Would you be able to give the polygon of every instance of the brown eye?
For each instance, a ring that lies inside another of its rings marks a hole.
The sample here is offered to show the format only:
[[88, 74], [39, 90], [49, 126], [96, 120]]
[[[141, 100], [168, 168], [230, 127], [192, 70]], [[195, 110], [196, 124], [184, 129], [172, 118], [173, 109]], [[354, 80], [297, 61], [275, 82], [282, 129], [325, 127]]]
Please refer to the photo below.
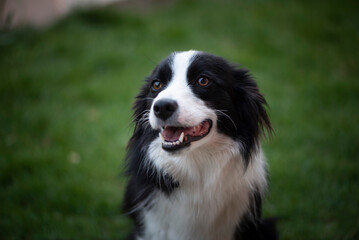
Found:
[[156, 91], [162, 88], [163, 84], [158, 80], [156, 80], [152, 82], [152, 88], [155, 92]]
[[208, 85], [209, 83], [209, 82], [208, 78], [204, 77], [200, 77], [197, 81], [198, 85], [202, 86], [203, 87]]

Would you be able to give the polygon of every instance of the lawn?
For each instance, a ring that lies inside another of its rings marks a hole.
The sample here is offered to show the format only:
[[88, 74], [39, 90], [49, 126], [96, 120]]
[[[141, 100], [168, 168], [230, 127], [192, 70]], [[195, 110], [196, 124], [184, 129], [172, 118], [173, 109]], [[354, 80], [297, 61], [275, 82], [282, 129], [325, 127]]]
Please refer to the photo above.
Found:
[[45, 31], [27, 29], [0, 32], [0, 239], [124, 239], [132, 224], [121, 212], [121, 205], [126, 179], [123, 175], [125, 148], [132, 131], [131, 118], [131, 104], [144, 78], [160, 60], [175, 50], [199, 49], [222, 56], [251, 70], [270, 106], [269, 112], [275, 132], [274, 136], [263, 141], [268, 160], [271, 179], [270, 191], [264, 206], [264, 215], [280, 217], [279, 226], [281, 239], [359, 239], [359, 30], [358, 1], [242, 1], [190, 0], [176, 2], [172, 5], [155, 7], [147, 11], [101, 9], [75, 13]]

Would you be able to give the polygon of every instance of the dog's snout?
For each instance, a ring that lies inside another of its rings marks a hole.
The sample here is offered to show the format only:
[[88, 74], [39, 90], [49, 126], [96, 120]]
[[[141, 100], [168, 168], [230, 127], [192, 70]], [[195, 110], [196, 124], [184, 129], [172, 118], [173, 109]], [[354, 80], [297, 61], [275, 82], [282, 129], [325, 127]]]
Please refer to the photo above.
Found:
[[176, 101], [171, 99], [160, 99], [162, 100], [158, 100], [154, 105], [153, 109], [156, 116], [157, 117], [163, 120], [165, 120], [172, 116], [177, 109], [178, 107], [178, 105]]

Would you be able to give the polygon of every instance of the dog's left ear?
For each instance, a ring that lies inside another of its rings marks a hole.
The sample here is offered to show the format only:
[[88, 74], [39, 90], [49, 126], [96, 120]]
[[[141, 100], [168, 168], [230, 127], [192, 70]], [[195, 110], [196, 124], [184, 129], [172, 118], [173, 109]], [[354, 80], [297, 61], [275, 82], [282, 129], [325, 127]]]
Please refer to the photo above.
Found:
[[257, 85], [253, 79], [249, 74], [247, 70], [243, 69], [237, 69], [234, 71], [235, 83], [234, 90], [235, 106], [238, 116], [240, 123], [243, 126], [238, 128], [238, 133], [241, 140], [243, 144], [245, 158], [249, 158], [252, 151], [257, 145], [260, 136], [266, 132], [270, 135], [272, 133], [272, 129], [270, 121], [268, 115], [266, 111], [267, 103], [264, 97], [260, 92]]

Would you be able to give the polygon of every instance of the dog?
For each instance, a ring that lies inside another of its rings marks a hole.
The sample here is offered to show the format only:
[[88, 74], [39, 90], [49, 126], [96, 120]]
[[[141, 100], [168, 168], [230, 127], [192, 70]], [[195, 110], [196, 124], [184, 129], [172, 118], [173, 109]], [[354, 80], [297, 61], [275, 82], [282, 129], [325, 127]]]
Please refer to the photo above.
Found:
[[133, 135], [128, 143], [126, 160], [129, 179], [123, 202], [124, 212], [133, 219], [134, 228], [128, 239], [143, 240], [190, 240], [277, 239], [274, 220], [261, 218], [262, 200], [267, 189], [267, 174], [265, 158], [261, 149], [260, 138], [266, 133], [272, 133], [271, 123], [266, 111], [267, 103], [248, 71], [231, 64], [222, 58], [203, 52], [191, 50], [182, 52], [174, 52], [157, 65], [145, 82], [136, 98], [133, 108], [135, 125]]

